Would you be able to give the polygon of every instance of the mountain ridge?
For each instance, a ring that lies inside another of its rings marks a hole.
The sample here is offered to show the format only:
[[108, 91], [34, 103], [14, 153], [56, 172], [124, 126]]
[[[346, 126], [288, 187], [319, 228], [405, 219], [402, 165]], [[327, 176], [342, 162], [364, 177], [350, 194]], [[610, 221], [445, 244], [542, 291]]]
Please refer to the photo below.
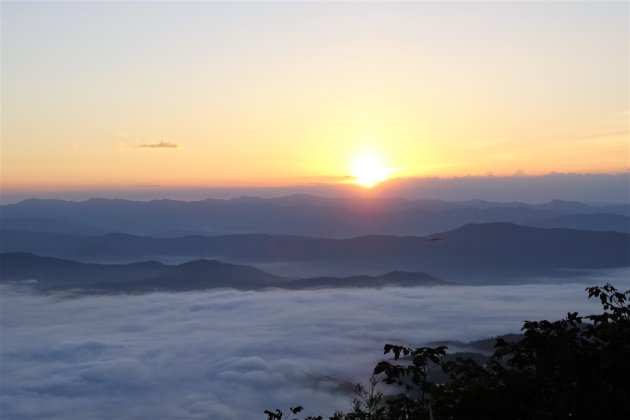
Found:
[[[480, 200], [456, 201], [430, 200], [408, 200], [401, 198], [372, 198], [350, 197], [326, 198], [310, 195], [294, 195], [285, 197], [271, 198], [243, 197], [228, 200], [212, 199], [197, 201], [160, 200], [144, 201], [98, 198], [80, 201], [28, 199], [18, 203], [0, 206], [0, 224], [6, 228], [73, 233], [88, 233], [113, 231], [155, 236], [181, 236], [182, 232], [210, 234], [262, 233], [347, 238], [373, 233], [399, 235], [404, 234], [425, 235], [433, 232], [450, 230], [468, 223], [508, 222], [533, 225], [544, 222], [546, 227], [569, 227], [578, 229], [615, 230], [630, 233], [630, 205], [620, 204], [596, 206], [582, 203], [558, 200], [537, 204], [515, 202], [503, 203]], [[591, 214], [590, 220], [556, 220], [560, 217], [575, 214]]]
[[[275, 265], [271, 272], [278, 275], [295, 277], [316, 276], [334, 276], [359, 272], [371, 275], [395, 270], [428, 272], [440, 277], [459, 281], [486, 281], [483, 277], [507, 278], [531, 276], [563, 275], [566, 270], [580, 270], [623, 267], [630, 266], [630, 235], [625, 233], [588, 231], [561, 228], [545, 229], [506, 223], [470, 224], [453, 230], [426, 236], [370, 235], [347, 239], [312, 238], [303, 236], [256, 234], [212, 236], [197, 235], [173, 238], [161, 238], [124, 234], [111, 234], [95, 237], [49, 234], [4, 230], [0, 247], [3, 252], [19, 251], [89, 262], [129, 262], [143, 259], [196, 258], [217, 259], [223, 262], [260, 266]], [[284, 270], [277, 265], [287, 264], [295, 266], [295, 271]]]
[[408, 287], [448, 285], [454, 284], [425, 273], [391, 272], [378, 276], [359, 275], [348, 277], [330, 277], [295, 279], [289, 279], [273, 275], [253, 267], [225, 263], [215, 260], [199, 259], [176, 265], [169, 265], [154, 261], [145, 261], [126, 264], [94, 264], [18, 252], [0, 253], [0, 281], [7, 283], [21, 282], [25, 281], [43, 291], [78, 289], [86, 291], [132, 292], [201, 290], [216, 288], [233, 288], [239, 290], [262, 290], [266, 288], [279, 288], [297, 290], [320, 288], [370, 288], [391, 286]]

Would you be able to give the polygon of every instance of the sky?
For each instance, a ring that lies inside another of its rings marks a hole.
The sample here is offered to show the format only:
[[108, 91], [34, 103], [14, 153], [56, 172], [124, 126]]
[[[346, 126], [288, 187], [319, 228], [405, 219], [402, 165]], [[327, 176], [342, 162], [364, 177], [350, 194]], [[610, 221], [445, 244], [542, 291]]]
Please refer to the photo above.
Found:
[[335, 408], [349, 410], [352, 397], [349, 387], [359, 381], [366, 383], [375, 364], [383, 358], [383, 345], [389, 343], [418, 347], [437, 340], [475, 340], [519, 330], [524, 320], [559, 319], [576, 310], [582, 315], [602, 312], [598, 301], [588, 300], [584, 288], [610, 281], [621, 290], [628, 289], [627, 270], [615, 273], [617, 280], [600, 276], [585, 284], [534, 284], [514, 286], [462, 286], [368, 290], [332, 290], [241, 292], [233, 290], [105, 296], [36, 295], [19, 288], [2, 285], [0, 299], [2, 336], [0, 374], [0, 411], [10, 419], [67, 419], [70, 412], [94, 419], [124, 418], [129, 419], [164, 418], [189, 419], [263, 419], [263, 410], [303, 405], [307, 415], [331, 416]]
[[353, 162], [366, 153], [376, 156], [392, 177], [409, 178], [561, 173], [624, 174], [630, 166], [628, 133], [629, 7], [627, 2], [73, 2], [6, 2], [2, 2], [2, 150], [2, 190], [13, 193], [122, 188], [273, 187], [314, 183], [334, 184], [352, 181]]

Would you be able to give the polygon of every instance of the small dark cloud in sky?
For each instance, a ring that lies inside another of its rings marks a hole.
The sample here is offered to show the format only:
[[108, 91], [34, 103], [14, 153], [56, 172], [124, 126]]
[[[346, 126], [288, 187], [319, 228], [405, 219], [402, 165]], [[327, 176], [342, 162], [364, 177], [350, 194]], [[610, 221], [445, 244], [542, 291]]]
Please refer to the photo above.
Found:
[[179, 144], [175, 143], [167, 142], [168, 141], [161, 140], [160, 142], [154, 143], [147, 143], [141, 144], [136, 146], [136, 148], [180, 148]]

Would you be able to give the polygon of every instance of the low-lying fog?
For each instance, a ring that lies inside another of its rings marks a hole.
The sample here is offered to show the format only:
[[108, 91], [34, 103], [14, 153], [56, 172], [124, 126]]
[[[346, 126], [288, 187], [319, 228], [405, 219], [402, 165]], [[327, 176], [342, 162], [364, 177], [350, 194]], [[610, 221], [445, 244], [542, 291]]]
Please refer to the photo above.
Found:
[[350, 383], [367, 380], [375, 363], [381, 359], [383, 343], [418, 345], [435, 340], [473, 340], [519, 330], [524, 320], [562, 318], [569, 310], [587, 314], [600, 311], [597, 302], [586, 300], [585, 286], [611, 282], [624, 291], [630, 286], [626, 271], [617, 273], [617, 279], [601, 278], [577, 284], [541, 284], [510, 286], [445, 287], [404, 289], [237, 292], [226, 290], [187, 293], [72, 297], [35, 295], [15, 287], [2, 288], [1, 399], [0, 412], [4, 418], [176, 419], [263, 419], [263, 409], [286, 409], [301, 403], [309, 415], [330, 415], [335, 408], [347, 409], [353, 396], [347, 391]]

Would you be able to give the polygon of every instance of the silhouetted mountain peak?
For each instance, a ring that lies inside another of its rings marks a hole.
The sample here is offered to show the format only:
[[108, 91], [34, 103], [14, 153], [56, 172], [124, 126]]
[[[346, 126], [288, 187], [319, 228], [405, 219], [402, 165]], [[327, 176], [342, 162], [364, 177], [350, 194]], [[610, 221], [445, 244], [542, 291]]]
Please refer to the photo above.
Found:
[[123, 240], [133, 238], [143, 238], [141, 237], [143, 236], [126, 233], [113, 232], [100, 236], [104, 240]]
[[508, 222], [492, 222], [494, 223], [472, 224], [468, 224], [447, 232], [436, 234], [438, 236], [454, 236], [464, 234], [486, 234], [490, 233], [511, 234], [512, 232], [529, 231], [537, 229]]
[[571, 212], [589, 210], [590, 206], [586, 205], [586, 204], [574, 201], [570, 201], [558, 199], [555, 199], [551, 201], [540, 206], [545, 208], [557, 210], [562, 211], [566, 211]]
[[[431, 233], [448, 231], [469, 223], [509, 222], [528, 225], [533, 225], [549, 219], [544, 227], [568, 227], [578, 229], [628, 231], [627, 226], [619, 222], [612, 222], [605, 216], [595, 216], [588, 221], [553, 221], [560, 216], [581, 213], [607, 213], [628, 215], [628, 206], [620, 205], [597, 207], [575, 202], [556, 200], [545, 204], [501, 203], [479, 200], [462, 201], [458, 202], [438, 200], [409, 200], [393, 197], [348, 197], [328, 198], [305, 194], [296, 194], [277, 198], [241, 197], [229, 200], [211, 199], [190, 202], [173, 200], [135, 201], [120, 199], [93, 198], [82, 202], [30, 199], [19, 203], [0, 207], [0, 216], [4, 228], [66, 232], [121, 232], [154, 236], [167, 232], [190, 232], [222, 234], [266, 233], [276, 235], [294, 235], [339, 238], [348, 238], [371, 234], [396, 235], [426, 235]], [[36, 221], [17, 221], [18, 218], [46, 218], [55, 220], [45, 225]]]
[[198, 259], [178, 265], [168, 265], [153, 261], [124, 264], [92, 264], [25, 253], [0, 253], [0, 281], [21, 281], [34, 279], [38, 280], [37, 287], [43, 290], [66, 289], [130, 292], [157, 290], [185, 291], [221, 287], [251, 290], [273, 287], [300, 289], [328, 287], [370, 287], [401, 286], [407, 287], [444, 285], [450, 283], [425, 273], [396, 271], [375, 277], [363, 275], [347, 277], [332, 277], [310, 278], [289, 281], [285, 278], [273, 275], [254, 267], [225, 263], [215, 260]]
[[377, 276], [378, 279], [389, 280], [420, 280], [437, 279], [437, 278], [426, 273], [422, 272], [414, 272], [395, 270], [385, 274]]
[[145, 261], [141, 262], [137, 262], [126, 264], [124, 265], [131, 268], [153, 269], [158, 269], [166, 267], [166, 265], [162, 263], [155, 261]]
[[189, 271], [211, 270], [219, 267], [240, 267], [232, 264], [223, 263], [217, 260], [213, 259], [199, 259], [186, 262], [181, 264], [176, 267]]

